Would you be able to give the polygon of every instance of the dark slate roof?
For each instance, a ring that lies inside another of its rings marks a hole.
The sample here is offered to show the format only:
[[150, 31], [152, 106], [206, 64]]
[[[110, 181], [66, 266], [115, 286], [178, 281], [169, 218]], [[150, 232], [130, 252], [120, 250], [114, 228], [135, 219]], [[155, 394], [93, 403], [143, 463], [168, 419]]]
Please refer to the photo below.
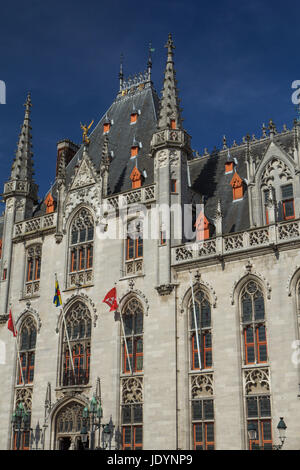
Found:
[[[242, 200], [237, 201], [233, 201], [232, 188], [230, 183], [234, 173], [225, 174], [225, 163], [228, 159], [228, 149], [223, 150], [216, 150], [212, 154], [199, 157], [189, 161], [190, 174], [191, 180], [191, 189], [196, 192], [204, 196], [205, 212], [206, 217], [213, 220], [215, 217], [218, 199], [220, 199], [223, 216], [223, 233], [239, 232], [250, 228], [249, 215], [248, 198], [247, 181], [245, 181], [244, 188], [244, 196]], [[237, 160], [236, 171], [243, 180], [247, 179], [246, 160], [246, 153], [247, 145], [244, 143], [238, 146], [232, 147], [229, 150], [231, 158]], [[255, 141], [251, 141], [250, 150], [253, 157], [258, 163], [263, 157], [270, 143], [270, 137]], [[292, 130], [281, 134], [277, 134], [274, 138], [274, 142], [283, 150], [290, 153], [293, 146], [293, 135]]]
[[[103, 126], [107, 118], [113, 122], [108, 135], [109, 140], [108, 147], [109, 152], [113, 151], [113, 158], [110, 166], [109, 179], [109, 194], [114, 194], [131, 189], [131, 184], [130, 175], [135, 164], [135, 159], [130, 159], [131, 149], [134, 139], [142, 144], [137, 159], [137, 165], [140, 171], [145, 169], [147, 173], [147, 177], [144, 181], [144, 185], [153, 183], [153, 160], [149, 155], [151, 138], [156, 129], [157, 116], [159, 103], [159, 99], [154, 89], [150, 84], [146, 84], [144, 89], [136, 91], [134, 93], [123, 96], [118, 96], [111, 106], [99, 122], [91, 134], [88, 150], [89, 156], [97, 171], [99, 172], [104, 139]], [[81, 159], [83, 151], [82, 145], [67, 167], [66, 172], [66, 180], [68, 186], [70, 184], [77, 162]], [[130, 116], [134, 109], [140, 112], [136, 124], [130, 124]]]

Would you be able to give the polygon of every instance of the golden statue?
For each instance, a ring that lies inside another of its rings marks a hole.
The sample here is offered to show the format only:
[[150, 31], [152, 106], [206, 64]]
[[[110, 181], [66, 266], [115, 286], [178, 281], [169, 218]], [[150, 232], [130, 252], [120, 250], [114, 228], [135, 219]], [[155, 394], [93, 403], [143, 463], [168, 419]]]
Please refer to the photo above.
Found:
[[83, 143], [87, 143], [87, 145], [90, 141], [88, 135], [88, 131], [91, 127], [94, 122], [94, 119], [87, 127], [86, 123], [85, 125], [82, 125], [80, 122], [81, 128], [83, 131]]

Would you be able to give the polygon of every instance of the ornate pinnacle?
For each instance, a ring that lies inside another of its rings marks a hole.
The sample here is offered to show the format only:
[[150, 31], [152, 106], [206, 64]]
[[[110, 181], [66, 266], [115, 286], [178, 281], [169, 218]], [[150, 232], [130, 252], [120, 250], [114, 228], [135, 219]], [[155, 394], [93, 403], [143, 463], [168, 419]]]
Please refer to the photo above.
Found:
[[168, 40], [165, 46], [168, 50], [168, 53], [167, 62], [172, 62], [173, 60], [173, 49], [175, 49], [174, 43], [172, 38], [172, 34], [170, 33], [169, 32], [168, 39]]

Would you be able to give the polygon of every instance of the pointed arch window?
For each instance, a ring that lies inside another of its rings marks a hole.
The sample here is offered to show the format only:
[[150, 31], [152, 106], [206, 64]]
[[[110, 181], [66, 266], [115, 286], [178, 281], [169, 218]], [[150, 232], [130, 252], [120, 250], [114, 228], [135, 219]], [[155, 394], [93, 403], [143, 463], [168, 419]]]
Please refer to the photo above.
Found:
[[92, 281], [93, 256], [94, 232], [94, 221], [90, 212], [86, 209], [81, 209], [75, 217], [70, 229], [69, 267], [69, 285], [75, 285], [79, 282], [84, 285]]
[[22, 324], [19, 335], [19, 342], [20, 362], [17, 357], [17, 385], [23, 384], [23, 380], [24, 378], [25, 385], [33, 383], [34, 377], [35, 356], [36, 340], [36, 336], [37, 332], [35, 322], [32, 316], [28, 316]]
[[267, 337], [265, 321], [265, 312], [264, 295], [258, 283], [251, 279], [244, 287], [241, 294], [241, 303], [242, 325], [244, 349], [244, 360], [245, 364], [265, 363], [268, 361], [267, 342]]
[[62, 347], [61, 384], [62, 386], [85, 385], [89, 383], [90, 371], [91, 345], [91, 318], [89, 310], [83, 303], [79, 302], [73, 306], [65, 316], [67, 332], [66, 333], [64, 323], [62, 327]]
[[[208, 369], [212, 367], [212, 339], [211, 316], [211, 307], [209, 299], [206, 293], [199, 289], [194, 295], [196, 319], [197, 326], [195, 326], [193, 298], [191, 298], [189, 305], [189, 319], [190, 327], [191, 349], [191, 369], [193, 370]], [[199, 343], [200, 355], [198, 352], [198, 345]], [[201, 365], [199, 363], [199, 354], [200, 356]], [[197, 334], [198, 336], [198, 344], [197, 341]]]
[[138, 373], [143, 372], [143, 317], [144, 315], [142, 305], [136, 298], [132, 298], [127, 303], [122, 313], [123, 317], [124, 332], [122, 332], [122, 373], [126, 374], [130, 373], [130, 366], [133, 373]]
[[127, 231], [125, 251], [125, 275], [131, 275], [135, 274], [138, 275], [143, 273], [143, 221], [139, 219], [134, 219], [127, 224]]

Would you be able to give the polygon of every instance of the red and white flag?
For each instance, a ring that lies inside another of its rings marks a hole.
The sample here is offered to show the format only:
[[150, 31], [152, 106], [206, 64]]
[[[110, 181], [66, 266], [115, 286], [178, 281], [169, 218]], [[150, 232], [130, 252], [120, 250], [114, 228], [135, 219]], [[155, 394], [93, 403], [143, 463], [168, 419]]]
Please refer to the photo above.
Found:
[[17, 335], [17, 331], [15, 329], [13, 320], [12, 315], [11, 309], [10, 308], [9, 314], [8, 323], [7, 325], [8, 329], [12, 332], [14, 337], [18, 336]]
[[117, 295], [116, 288], [114, 287], [108, 292], [103, 300], [103, 302], [110, 306], [110, 311], [115, 311], [118, 307], [117, 299]]

